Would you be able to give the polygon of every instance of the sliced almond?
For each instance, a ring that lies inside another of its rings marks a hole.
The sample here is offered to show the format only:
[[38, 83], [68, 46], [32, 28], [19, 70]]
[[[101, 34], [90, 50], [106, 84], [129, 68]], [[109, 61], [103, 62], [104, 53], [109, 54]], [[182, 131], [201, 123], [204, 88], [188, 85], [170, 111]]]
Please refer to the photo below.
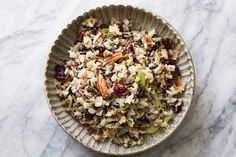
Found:
[[109, 58], [108, 56], [105, 60], [107, 65], [108, 64], [114, 63], [123, 57], [123, 54], [121, 53], [116, 53], [111, 56]]
[[107, 97], [108, 95], [108, 88], [105, 80], [103, 76], [98, 72], [97, 75], [97, 84], [99, 91], [102, 96], [103, 97]]

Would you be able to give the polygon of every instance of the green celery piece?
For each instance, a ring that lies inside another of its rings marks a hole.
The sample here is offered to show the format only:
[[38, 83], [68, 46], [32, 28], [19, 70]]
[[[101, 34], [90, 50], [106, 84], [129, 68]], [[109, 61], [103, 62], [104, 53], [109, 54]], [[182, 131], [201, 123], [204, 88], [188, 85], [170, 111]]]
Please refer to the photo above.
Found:
[[103, 28], [101, 31], [101, 32], [103, 35], [107, 35], [109, 31], [109, 29], [107, 28]]
[[146, 93], [149, 98], [152, 99], [151, 102], [154, 106], [155, 105], [156, 108], [160, 108], [162, 106], [161, 102], [159, 98], [153, 94]]
[[148, 30], [148, 35], [153, 36], [151, 35], [155, 34], [155, 29], [153, 28]]
[[70, 94], [68, 97], [68, 109], [71, 109], [72, 108], [73, 100], [72, 96]]
[[149, 105], [148, 102], [144, 100], [140, 100], [139, 102], [139, 106], [142, 108], [143, 108]]
[[156, 132], [157, 132], [157, 131], [159, 128], [159, 126], [153, 126], [145, 128], [145, 132], [148, 134], [152, 134]]
[[110, 33], [108, 28], [103, 28], [101, 31], [102, 34], [106, 36], [112, 36], [113, 34], [111, 31]]
[[139, 83], [141, 87], [145, 87], [145, 80], [146, 82], [145, 74], [140, 70], [138, 70], [138, 75], [137, 76], [139, 77], [140, 81]]
[[153, 103], [156, 107], [157, 108], [161, 107], [161, 103], [159, 99], [157, 99], [159, 98], [155, 99], [152, 101]]
[[170, 115], [166, 116], [164, 116], [164, 120], [163, 118], [164, 122], [169, 122], [172, 118], [172, 116]]

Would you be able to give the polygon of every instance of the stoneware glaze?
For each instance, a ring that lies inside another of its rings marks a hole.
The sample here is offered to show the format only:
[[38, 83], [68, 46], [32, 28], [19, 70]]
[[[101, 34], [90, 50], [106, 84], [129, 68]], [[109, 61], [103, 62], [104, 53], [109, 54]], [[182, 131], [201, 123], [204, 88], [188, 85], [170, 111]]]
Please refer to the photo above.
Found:
[[[160, 16], [144, 9], [131, 6], [117, 5], [111, 5], [96, 8], [84, 13], [81, 17], [80, 15], [67, 26], [58, 37], [51, 49], [46, 67], [46, 79], [45, 84], [49, 107], [54, 117], [61, 127], [73, 138], [87, 147], [99, 152], [108, 154], [121, 155], [137, 153], [148, 149], [160, 143], [173, 133], [173, 132], [179, 125], [185, 116], [190, 106], [193, 97], [194, 89], [194, 69], [192, 60], [188, 49], [184, 41], [172, 26]], [[186, 83], [186, 89], [182, 96], [184, 101], [184, 106], [183, 111], [175, 116], [169, 128], [158, 132], [152, 135], [146, 136], [142, 145], [129, 148], [125, 148], [121, 146], [109, 142], [101, 143], [97, 142], [87, 133], [85, 128], [83, 127], [75, 120], [72, 117], [61, 104], [54, 85], [55, 79], [54, 77], [55, 73], [54, 69], [56, 64], [63, 64], [63, 62], [68, 56], [68, 50], [76, 41], [77, 33], [81, 26], [82, 21], [90, 16], [97, 18], [103, 22], [108, 23], [112, 17], [121, 20], [127, 18], [131, 20], [133, 29], [139, 30], [143, 29], [156, 28], [159, 36], [171, 38], [177, 44], [177, 48], [180, 52], [178, 60], [178, 64], [181, 71], [182, 78]]]

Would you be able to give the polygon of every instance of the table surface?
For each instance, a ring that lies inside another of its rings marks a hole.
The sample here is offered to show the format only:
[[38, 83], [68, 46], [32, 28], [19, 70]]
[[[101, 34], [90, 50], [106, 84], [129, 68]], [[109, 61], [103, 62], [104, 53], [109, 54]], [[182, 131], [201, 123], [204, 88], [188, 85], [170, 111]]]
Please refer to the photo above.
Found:
[[105, 4], [128, 3], [143, 7], [159, 14], [172, 24], [182, 36], [188, 45], [195, 65], [196, 75], [196, 82], [195, 97], [189, 112], [182, 124], [173, 135], [160, 145], [146, 152], [136, 155], [139, 157], [152, 157], [156, 156], [169, 157], [175, 156], [176, 157], [212, 157], [219, 156], [223, 157], [236, 156], [236, 59], [236, 20], [235, 16], [236, 4], [236, 0], [159, 0], [154, 2], [153, 0], [134, 1], [120, 0], [107, 0], [103, 1], [87, 0], [73, 0], [69, 1], [55, 0], [48, 1], [42, 0], [38, 1], [34, 0], [22, 0], [6, 1], [0, 0], [0, 91], [1, 95], [0, 106], [0, 157], [7, 157], [44, 156], [88, 157], [95, 156], [100, 157], [104, 155], [90, 150], [79, 144], [66, 134], [56, 122], [51, 114], [46, 101], [44, 89], [44, 69], [46, 61], [50, 48], [62, 29], [73, 19], [90, 9]]

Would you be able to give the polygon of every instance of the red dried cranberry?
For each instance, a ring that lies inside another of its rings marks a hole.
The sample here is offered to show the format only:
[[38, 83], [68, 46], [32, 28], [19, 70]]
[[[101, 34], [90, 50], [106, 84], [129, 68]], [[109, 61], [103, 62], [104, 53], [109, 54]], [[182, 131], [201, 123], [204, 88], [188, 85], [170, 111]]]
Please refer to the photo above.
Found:
[[61, 81], [65, 79], [65, 75], [62, 75], [56, 74], [55, 77], [57, 80]]
[[128, 43], [124, 51], [123, 52], [124, 55], [127, 54], [131, 53], [133, 50], [133, 45], [130, 43]]
[[65, 67], [62, 65], [56, 65], [55, 67], [55, 71], [58, 72], [59, 72], [63, 71], [64, 73]]
[[56, 71], [55, 78], [58, 80], [64, 80], [65, 78], [65, 72], [64, 74], [65, 70], [65, 67], [62, 65], [56, 65], [55, 68], [55, 73]]
[[176, 64], [176, 60], [172, 59], [165, 59], [163, 62], [163, 64], [171, 65], [175, 65]]
[[128, 93], [128, 91], [124, 84], [116, 83], [113, 88], [114, 93], [118, 95], [127, 95]]
[[124, 31], [123, 27], [124, 26], [120, 23], [115, 24], [118, 26], [120, 32], [123, 32]]
[[173, 49], [175, 47], [173, 41], [171, 39], [167, 38], [163, 39], [162, 40], [162, 44], [164, 45], [165, 49], [170, 50], [168, 49]]

